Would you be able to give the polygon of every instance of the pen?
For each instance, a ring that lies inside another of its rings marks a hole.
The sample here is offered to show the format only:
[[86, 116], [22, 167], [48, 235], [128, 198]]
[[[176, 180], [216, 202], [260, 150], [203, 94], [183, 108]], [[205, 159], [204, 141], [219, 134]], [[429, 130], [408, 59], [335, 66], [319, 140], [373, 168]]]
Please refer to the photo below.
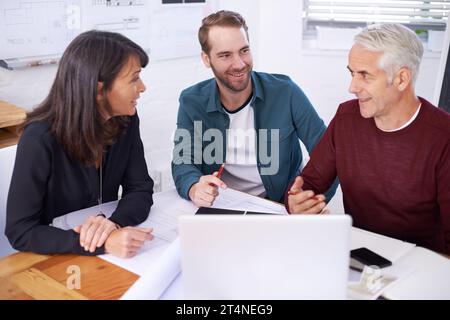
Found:
[[225, 165], [225, 163], [223, 163], [219, 169], [218, 173], [217, 173], [216, 177], [220, 179], [221, 175]]

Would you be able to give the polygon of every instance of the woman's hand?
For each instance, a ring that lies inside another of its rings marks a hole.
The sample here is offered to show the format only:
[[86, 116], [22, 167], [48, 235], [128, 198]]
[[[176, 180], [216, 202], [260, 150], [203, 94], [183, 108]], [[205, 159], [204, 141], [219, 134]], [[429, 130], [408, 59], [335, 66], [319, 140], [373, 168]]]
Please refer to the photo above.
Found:
[[152, 228], [126, 227], [121, 229], [113, 231], [107, 239], [105, 245], [105, 252], [110, 253], [118, 257], [123, 258], [129, 258], [135, 256], [141, 247], [144, 245], [145, 241], [152, 240], [154, 236], [150, 233], [154, 230]]
[[102, 246], [113, 231], [118, 229], [117, 225], [102, 215], [96, 216], [91, 216], [87, 218], [83, 225], [75, 227], [74, 230], [75, 232], [80, 233], [80, 244], [85, 250], [92, 253], [98, 248]]

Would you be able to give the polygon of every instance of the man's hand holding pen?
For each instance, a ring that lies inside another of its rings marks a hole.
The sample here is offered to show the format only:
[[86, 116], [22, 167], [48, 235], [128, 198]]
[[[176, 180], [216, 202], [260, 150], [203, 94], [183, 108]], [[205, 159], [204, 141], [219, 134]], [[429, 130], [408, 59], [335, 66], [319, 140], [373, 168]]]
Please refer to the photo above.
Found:
[[210, 207], [219, 193], [218, 188], [226, 189], [227, 187], [225, 183], [220, 179], [225, 163], [223, 163], [218, 172], [213, 173], [212, 175], [208, 175], [202, 176], [198, 182], [192, 185], [189, 191], [189, 197], [194, 204], [198, 207]]

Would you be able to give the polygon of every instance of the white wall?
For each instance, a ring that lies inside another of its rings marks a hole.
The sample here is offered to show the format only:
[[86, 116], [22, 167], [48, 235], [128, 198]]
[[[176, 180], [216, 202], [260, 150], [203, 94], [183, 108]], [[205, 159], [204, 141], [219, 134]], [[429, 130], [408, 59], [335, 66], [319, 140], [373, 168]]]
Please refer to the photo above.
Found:
[[274, 73], [291, 74], [293, 70], [293, 63], [298, 60], [301, 53], [301, 47], [302, 21], [300, 18], [304, 1], [292, 0], [275, 1], [269, 0], [260, 0], [260, 16], [258, 36], [260, 37], [258, 45], [255, 49], [259, 52], [260, 58], [258, 67], [261, 71]]
[[[339, 103], [352, 97], [347, 91], [350, 78], [346, 69], [347, 55], [345, 51], [329, 52], [314, 50], [301, 50], [301, 7], [302, 1], [294, 0], [273, 1], [269, 0], [211, 0], [213, 9], [226, 9], [239, 11], [246, 19], [249, 26], [250, 39], [255, 62], [255, 70], [288, 74], [301, 86], [327, 124], [330, 121]], [[156, 177], [155, 171], [163, 171], [162, 188], [166, 188], [171, 184], [170, 167], [172, 136], [175, 126], [179, 92], [184, 88], [212, 76], [211, 72], [202, 65], [199, 56], [165, 61], [151, 61], [148, 67], [143, 70], [142, 77], [147, 86], [147, 91], [141, 97], [138, 108], [141, 120], [141, 133], [144, 144], [148, 165], [152, 175]], [[17, 71], [9, 71], [0, 68], [0, 100], [5, 100], [29, 109], [40, 102], [47, 95], [57, 67], [47, 66]], [[439, 62], [439, 55], [432, 54], [424, 58], [417, 85], [417, 92], [424, 97], [431, 100], [433, 96], [434, 84]]]
[[[229, 10], [234, 11], [239, 13], [243, 16], [246, 21], [249, 28], [249, 34], [250, 42], [251, 46], [256, 48], [258, 45], [260, 40], [259, 33], [260, 9], [260, 2], [264, 0], [217, 0], [217, 10]], [[259, 64], [259, 58], [260, 52], [256, 50], [253, 50], [253, 54], [254, 64], [257, 67]]]
[[[200, 57], [189, 58], [156, 62], [151, 62], [149, 66], [142, 71], [142, 79], [147, 86], [147, 90], [141, 97], [139, 103], [138, 110], [141, 122], [141, 137], [144, 145], [146, 158], [151, 176], [157, 180], [161, 179], [161, 189], [165, 189], [173, 185], [170, 169], [173, 142], [172, 137], [176, 127], [176, 121], [178, 106], [178, 98], [181, 91], [185, 88], [198, 82], [212, 77], [210, 70], [205, 68]], [[154, 189], [158, 191], [158, 186]]]
[[8, 194], [9, 186], [11, 178], [13, 171], [15, 155], [17, 147], [15, 146], [9, 146], [11, 147], [1, 148], [0, 151], [0, 214], [0, 258], [16, 251], [11, 247], [5, 234], [6, 220], [6, 206]]

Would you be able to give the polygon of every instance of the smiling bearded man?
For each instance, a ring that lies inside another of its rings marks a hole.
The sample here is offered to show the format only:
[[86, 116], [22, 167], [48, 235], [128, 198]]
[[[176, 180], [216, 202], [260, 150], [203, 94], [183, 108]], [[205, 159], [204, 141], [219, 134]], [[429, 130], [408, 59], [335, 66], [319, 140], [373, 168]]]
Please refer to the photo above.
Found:
[[[284, 193], [289, 183], [301, 170], [302, 156], [299, 139], [303, 142], [310, 153], [324, 132], [326, 127], [301, 89], [285, 75], [261, 73], [253, 71], [253, 60], [249, 42], [248, 28], [242, 16], [237, 13], [229, 11], [219, 11], [203, 19], [199, 32], [199, 41], [202, 49], [201, 58], [206, 67], [212, 69], [215, 78], [201, 82], [184, 90], [180, 95], [177, 128], [172, 166], [172, 174], [179, 194], [184, 198], [193, 201], [194, 205], [206, 207], [211, 206], [219, 192], [219, 188], [230, 187], [254, 195], [268, 198], [275, 201], [282, 201]], [[310, 198], [313, 208], [325, 208], [325, 195], [320, 194]], [[332, 197], [337, 187], [337, 182], [326, 194], [328, 200]], [[226, 162], [223, 172], [219, 178], [216, 172]]]

